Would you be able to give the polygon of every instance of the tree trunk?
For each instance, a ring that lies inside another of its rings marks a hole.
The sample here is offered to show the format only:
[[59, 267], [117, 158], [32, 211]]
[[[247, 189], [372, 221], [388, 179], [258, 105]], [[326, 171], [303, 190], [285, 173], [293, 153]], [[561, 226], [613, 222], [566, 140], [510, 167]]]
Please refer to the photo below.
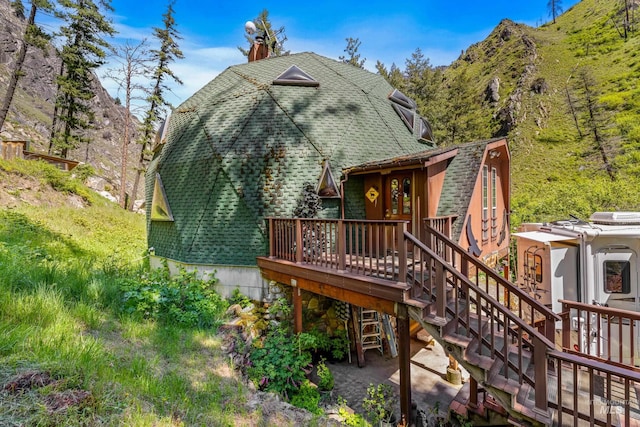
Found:
[[[127, 164], [129, 139], [130, 113], [130, 84], [128, 80], [127, 86], [125, 126], [124, 137], [122, 145], [121, 183], [120, 194], [120, 205], [123, 209], [127, 209], [126, 200]], [[133, 189], [137, 191], [137, 187]], [[135, 196], [131, 199], [135, 200]]]
[[0, 110], [0, 130], [2, 130], [10, 106], [12, 102], [16, 87], [22, 71], [22, 67], [25, 60], [28, 46], [26, 34], [30, 27], [30, 26], [34, 25], [37, 7], [32, 1], [32, 3], [30, 14], [25, 31], [25, 37], [20, 47], [14, 68], [5, 96], [3, 104]]
[[[53, 142], [55, 137], [56, 131], [58, 112], [58, 105], [57, 101], [60, 90], [60, 85], [61, 84], [57, 83], [56, 95], [54, 104], [54, 108], [52, 120], [52, 125], [51, 129], [49, 145], [48, 150], [48, 154], [51, 155], [53, 150]], [[64, 63], [65, 62], [61, 61], [60, 66], [60, 70], [58, 76], [62, 76], [64, 72]]]

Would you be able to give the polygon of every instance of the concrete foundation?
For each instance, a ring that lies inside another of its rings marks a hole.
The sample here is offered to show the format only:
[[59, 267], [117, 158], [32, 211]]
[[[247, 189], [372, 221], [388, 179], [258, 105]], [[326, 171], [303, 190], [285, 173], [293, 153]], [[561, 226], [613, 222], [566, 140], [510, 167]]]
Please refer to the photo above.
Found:
[[151, 268], [159, 268], [163, 266], [163, 261], [167, 262], [171, 274], [177, 274], [181, 267], [188, 271], [197, 271], [197, 276], [206, 279], [214, 277], [218, 280], [217, 292], [222, 296], [226, 298], [230, 297], [235, 289], [239, 289], [240, 292], [253, 300], [260, 301], [268, 294], [268, 282], [263, 279], [257, 266], [241, 266], [219, 265], [189, 264], [152, 255], [150, 257], [150, 264]]

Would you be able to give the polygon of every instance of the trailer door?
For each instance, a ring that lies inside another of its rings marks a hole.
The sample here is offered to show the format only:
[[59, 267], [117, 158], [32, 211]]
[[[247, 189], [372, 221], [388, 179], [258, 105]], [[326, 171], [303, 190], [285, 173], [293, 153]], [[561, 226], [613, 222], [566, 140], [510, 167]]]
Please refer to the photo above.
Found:
[[639, 308], [638, 293], [637, 256], [633, 250], [625, 248], [626, 249], [605, 249], [596, 253], [596, 274], [595, 281], [596, 285], [595, 294], [597, 297], [596, 302], [614, 308], [628, 310], [637, 312]]
[[[605, 249], [596, 253], [596, 294], [599, 298], [597, 302], [612, 308], [638, 312], [639, 306], [637, 262], [637, 255], [633, 250], [627, 248], [623, 249]], [[637, 365], [640, 360], [640, 322], [635, 321], [632, 330], [629, 319], [624, 319], [621, 323], [619, 318], [614, 317], [609, 320], [603, 315], [601, 322], [603, 356], [622, 363]], [[630, 346], [634, 347], [633, 352]]]

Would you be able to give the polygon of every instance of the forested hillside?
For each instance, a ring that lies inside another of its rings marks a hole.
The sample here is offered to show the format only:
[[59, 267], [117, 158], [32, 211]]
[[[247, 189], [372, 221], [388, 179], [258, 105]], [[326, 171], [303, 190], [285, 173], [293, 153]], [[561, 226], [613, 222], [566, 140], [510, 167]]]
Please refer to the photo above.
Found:
[[508, 136], [512, 157], [512, 226], [530, 220], [543, 221], [566, 217], [570, 214], [587, 217], [595, 210], [640, 210], [640, 87], [640, 67], [639, 56], [640, 32], [637, 0], [622, 1], [583, 0], [551, 23], [535, 28], [505, 20], [483, 41], [471, 46], [447, 68], [433, 68], [418, 49], [407, 61], [403, 70], [378, 63], [377, 68], [395, 85], [417, 100], [421, 113], [430, 119], [439, 145], [447, 145], [497, 136]]

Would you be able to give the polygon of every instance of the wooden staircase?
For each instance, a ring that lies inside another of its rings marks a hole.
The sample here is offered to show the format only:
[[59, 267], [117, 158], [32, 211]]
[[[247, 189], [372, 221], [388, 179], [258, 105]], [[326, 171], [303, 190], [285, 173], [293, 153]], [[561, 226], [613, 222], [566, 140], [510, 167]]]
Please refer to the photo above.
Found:
[[[427, 223], [422, 241], [409, 233], [405, 222], [332, 219], [269, 218], [269, 257], [258, 257], [258, 263], [264, 277], [360, 306], [397, 316], [399, 337], [409, 337], [411, 319], [417, 322], [433, 336], [470, 374], [468, 407], [476, 410], [481, 407], [505, 412], [504, 422], [515, 425], [631, 426], [640, 424], [640, 412], [636, 389], [640, 389], [640, 369], [619, 362], [601, 359], [569, 344], [576, 310], [589, 311], [593, 308], [585, 305], [565, 309], [558, 315], [480, 261]], [[410, 418], [410, 375], [407, 339], [400, 339], [399, 351], [401, 378], [401, 411]], [[301, 313], [301, 292], [294, 292], [294, 312]], [[600, 307], [593, 314], [611, 319], [611, 313]], [[625, 314], [624, 321], [619, 316], [616, 325], [640, 320]], [[483, 390], [492, 398], [481, 403], [477, 398]], [[296, 328], [302, 330], [302, 318], [300, 314], [296, 319]], [[556, 342], [557, 333], [562, 337]]]
[[[555, 325], [560, 317], [493, 271], [435, 230], [429, 229], [426, 245], [406, 232], [407, 251], [413, 254], [414, 263], [407, 270], [407, 282], [412, 285], [412, 297], [415, 302], [408, 310], [411, 318], [416, 321], [436, 339], [469, 373], [472, 378], [498, 402], [508, 415], [508, 423], [521, 425], [639, 425], [640, 410], [637, 406], [633, 384], [639, 384], [640, 376], [637, 372], [621, 369], [577, 355], [565, 354], [555, 342]], [[616, 406], [616, 402], [627, 402], [625, 407]], [[599, 385], [594, 385], [594, 378], [598, 378]]]

